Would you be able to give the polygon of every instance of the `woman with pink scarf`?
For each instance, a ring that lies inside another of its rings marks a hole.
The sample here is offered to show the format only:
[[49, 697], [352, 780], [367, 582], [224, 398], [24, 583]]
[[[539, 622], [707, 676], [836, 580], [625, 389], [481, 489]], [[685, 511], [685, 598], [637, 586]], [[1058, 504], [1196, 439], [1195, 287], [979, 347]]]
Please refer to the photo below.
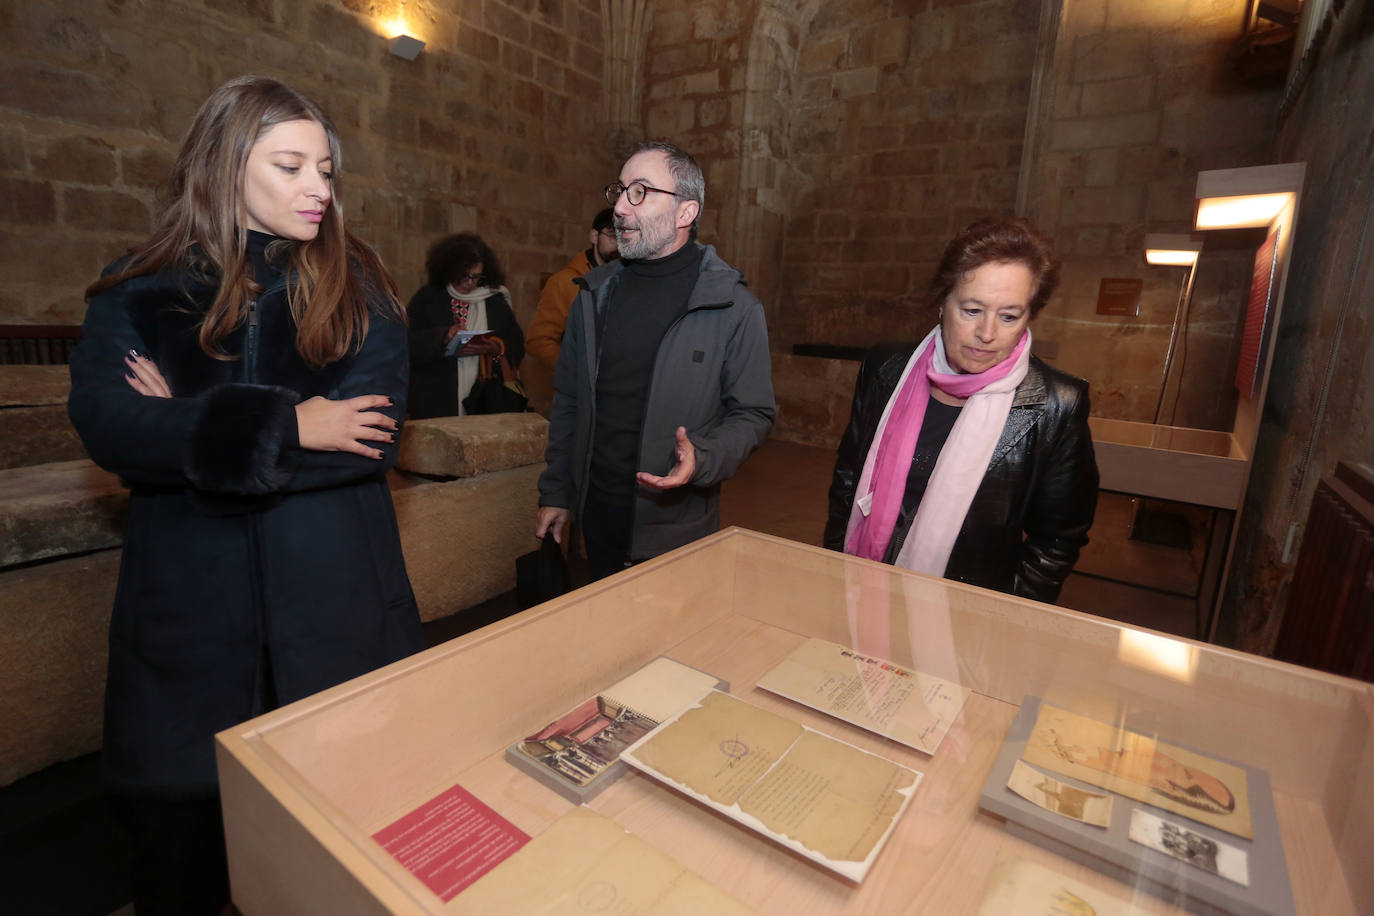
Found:
[[1024, 220], [1006, 219], [974, 223], [949, 242], [931, 283], [929, 300], [940, 322], [918, 345], [883, 345], [870, 352], [859, 371], [850, 422], [837, 452], [824, 544], [831, 549], [1052, 604], [1086, 540], [1096, 505], [1098, 476], [1088, 424], [1088, 383], [1052, 368], [1032, 355], [1031, 319], [1043, 308], [1058, 282], [1058, 267], [1049, 242]]

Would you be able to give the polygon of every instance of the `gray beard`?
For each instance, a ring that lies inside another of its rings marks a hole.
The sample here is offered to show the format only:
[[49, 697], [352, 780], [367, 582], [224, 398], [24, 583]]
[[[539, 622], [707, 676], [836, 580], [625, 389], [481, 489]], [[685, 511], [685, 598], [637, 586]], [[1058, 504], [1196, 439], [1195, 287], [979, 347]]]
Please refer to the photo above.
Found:
[[626, 242], [618, 228], [616, 235], [621, 257], [628, 260], [642, 260], [652, 258], [673, 240], [675, 234], [670, 224], [662, 234], [655, 233], [653, 223], [640, 223], [636, 242]]

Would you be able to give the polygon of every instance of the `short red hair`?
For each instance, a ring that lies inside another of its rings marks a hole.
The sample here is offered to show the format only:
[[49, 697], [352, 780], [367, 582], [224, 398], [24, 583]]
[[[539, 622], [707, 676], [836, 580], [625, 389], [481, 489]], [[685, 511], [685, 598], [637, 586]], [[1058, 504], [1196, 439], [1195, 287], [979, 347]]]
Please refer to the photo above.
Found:
[[1021, 263], [1030, 270], [1033, 280], [1033, 290], [1029, 305], [1032, 319], [1045, 306], [1058, 283], [1060, 266], [1049, 240], [1028, 221], [1019, 217], [979, 220], [964, 229], [948, 243], [929, 286], [929, 301], [936, 309], [940, 308], [964, 275], [988, 263]]

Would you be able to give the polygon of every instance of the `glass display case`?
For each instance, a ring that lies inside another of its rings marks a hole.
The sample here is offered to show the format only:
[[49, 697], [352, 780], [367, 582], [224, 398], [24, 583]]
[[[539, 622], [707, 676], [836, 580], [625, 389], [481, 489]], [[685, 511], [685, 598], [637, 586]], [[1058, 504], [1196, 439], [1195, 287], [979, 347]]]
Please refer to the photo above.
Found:
[[[1374, 841], [1374, 701], [1364, 683], [1116, 624], [1112, 621], [909, 572], [740, 529], [729, 530], [219, 734], [217, 746], [234, 901], [244, 914], [462, 911], [462, 892], [446, 904], [370, 837], [457, 784], [530, 836], [538, 836], [575, 807], [506, 761], [505, 748], [662, 654], [728, 682], [732, 695], [923, 774], [913, 798], [863, 882], [845, 880], [637, 772], [628, 773], [590, 801], [590, 808], [758, 913], [978, 913], [995, 870], [1020, 859], [1101, 900], [1100, 913], [1125, 904], [1148, 914], [1203, 908], [1190, 893], [1192, 865], [1141, 875], [1104, 869], [1072, 847], [1038, 841], [979, 803], [1026, 698], [1260, 772], [1267, 778], [1273, 818], [1255, 817], [1255, 832], [1279, 848], [1298, 914], [1374, 913], [1374, 875], [1366, 865]], [[933, 756], [755, 687], [761, 678], [812, 637], [961, 684], [973, 691]]]

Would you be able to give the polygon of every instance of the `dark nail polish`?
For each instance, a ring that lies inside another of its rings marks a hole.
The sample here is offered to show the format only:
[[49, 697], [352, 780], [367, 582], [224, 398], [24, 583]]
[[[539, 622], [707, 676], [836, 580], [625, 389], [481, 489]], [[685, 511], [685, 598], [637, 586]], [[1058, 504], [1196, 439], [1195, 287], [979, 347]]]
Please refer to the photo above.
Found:
[[135, 359], [143, 357], [143, 354], [139, 351], [135, 349], [131, 348], [128, 352]]

